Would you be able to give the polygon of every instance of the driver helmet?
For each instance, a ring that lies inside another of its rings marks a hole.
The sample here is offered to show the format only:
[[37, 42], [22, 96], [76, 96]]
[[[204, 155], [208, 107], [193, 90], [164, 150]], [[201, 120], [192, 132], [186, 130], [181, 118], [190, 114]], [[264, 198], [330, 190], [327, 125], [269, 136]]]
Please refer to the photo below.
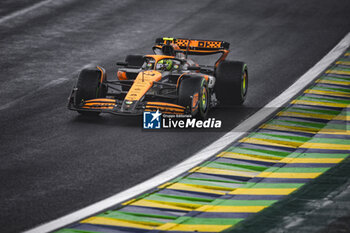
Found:
[[170, 59], [163, 59], [161, 60], [157, 63], [163, 66], [159, 66], [165, 70], [170, 71], [172, 69], [173, 65], [173, 61]]

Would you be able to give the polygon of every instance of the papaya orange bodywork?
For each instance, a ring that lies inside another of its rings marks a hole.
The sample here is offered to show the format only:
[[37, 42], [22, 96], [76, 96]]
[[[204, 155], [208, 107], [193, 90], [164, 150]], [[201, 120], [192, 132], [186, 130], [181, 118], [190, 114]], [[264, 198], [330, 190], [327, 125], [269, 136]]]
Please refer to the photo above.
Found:
[[199, 94], [197, 93], [196, 92], [193, 96], [192, 103], [192, 108], [196, 107], [198, 103]]
[[185, 109], [185, 107], [180, 105], [170, 103], [158, 102], [148, 102], [148, 105], [146, 106], [152, 105], [156, 105], [167, 106], [183, 109]]
[[82, 108], [87, 109], [113, 109], [116, 103], [116, 100], [104, 98], [100, 98], [98, 99], [93, 99], [85, 101], [85, 103], [82, 107]]
[[160, 107], [154, 108], [156, 107], [147, 107], [147, 105], [145, 111], [154, 111], [156, 109], [163, 113], [167, 112], [170, 113], [170, 111], [173, 115], [174, 113], [178, 114], [183, 114], [184, 112], [184, 110], [180, 110], [175, 108], [164, 107]]
[[115, 99], [105, 98], [98, 98], [94, 99], [86, 100], [85, 103], [89, 103], [94, 102], [94, 103], [99, 102], [105, 102], [116, 103], [116, 100]]
[[118, 79], [121, 80], [127, 80], [128, 79], [126, 75], [126, 72], [124, 71], [118, 71], [117, 74]]
[[154, 59], [155, 59], [156, 63], [161, 60], [164, 59], [169, 59], [174, 58], [174, 56], [160, 55], [147, 55], [144, 57], [150, 57]]
[[217, 68], [220, 62], [226, 59], [227, 56], [229, 52], [229, 50], [223, 50], [223, 53], [221, 57], [216, 61], [215, 66]]
[[136, 101], [141, 99], [145, 94], [152, 86], [154, 81], [155, 82], [160, 81], [163, 75], [159, 72], [154, 70], [147, 70], [149, 71], [144, 71], [139, 73], [125, 98], [125, 100], [132, 101]]
[[152, 111], [155, 109], [159, 109], [162, 113], [177, 114], [184, 114], [186, 108], [183, 106], [178, 105], [169, 103], [159, 102], [148, 102], [146, 106], [145, 111]]
[[113, 107], [109, 106], [87, 106], [85, 105], [81, 108], [88, 109], [113, 109]]
[[100, 83], [104, 82], [103, 81], [104, 76], [104, 72], [103, 68], [99, 67], [98, 65], [97, 68], [98, 69], [101, 71]]
[[178, 79], [177, 78], [177, 83], [176, 87], [178, 88], [179, 84], [180, 81], [182, 76], [186, 74], [185, 73], [181, 75], [180, 75]]

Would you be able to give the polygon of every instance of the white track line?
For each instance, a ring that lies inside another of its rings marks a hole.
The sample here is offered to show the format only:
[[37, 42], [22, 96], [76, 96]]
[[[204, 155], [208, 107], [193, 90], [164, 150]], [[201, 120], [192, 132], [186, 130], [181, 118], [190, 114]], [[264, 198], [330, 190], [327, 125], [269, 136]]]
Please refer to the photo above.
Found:
[[247, 119], [238, 126], [208, 146], [184, 161], [168, 170], [163, 172], [156, 176], [135, 186], [89, 206], [67, 215], [27, 231], [25, 233], [49, 232], [55, 230], [64, 226], [80, 220], [94, 214], [102, 211], [110, 207], [127, 200], [176, 177], [197, 165], [220, 151], [230, 144], [244, 135], [247, 131], [256, 127], [277, 109], [285, 104], [311, 82], [350, 46], [350, 33], [348, 33], [327, 55], [301, 77], [291, 86], [281, 94], [253, 115]]
[[1, 18], [0, 19], [0, 24], [1, 24], [11, 19], [27, 13], [31, 11], [35, 10], [40, 7], [48, 3], [53, 2], [53, 0], [44, 0], [46, 1], [42, 1], [31, 6], [18, 11], [12, 13], [8, 15]]

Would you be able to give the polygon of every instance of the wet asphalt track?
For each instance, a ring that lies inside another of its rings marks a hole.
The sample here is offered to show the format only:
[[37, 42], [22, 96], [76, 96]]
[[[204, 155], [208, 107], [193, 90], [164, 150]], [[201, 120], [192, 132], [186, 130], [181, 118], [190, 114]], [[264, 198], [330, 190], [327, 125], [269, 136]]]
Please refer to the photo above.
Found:
[[[221, 108], [212, 113], [215, 118], [223, 119], [225, 129], [232, 128], [285, 89], [336, 45], [350, 29], [349, 11], [350, 4], [349, 0], [295, 1], [280, 0], [194, 1], [109, 1], [63, 0], [49, 2], [34, 10], [0, 23], [0, 75], [0, 151], [1, 155], [0, 172], [0, 232], [18, 232], [64, 215], [130, 187], [176, 164], [224, 134], [225, 130], [218, 132], [146, 132], [141, 130], [141, 118], [129, 118], [107, 115], [92, 119], [81, 117], [66, 109], [66, 101], [76, 74], [84, 65], [97, 63], [106, 67], [110, 80], [116, 73], [115, 61], [123, 60], [127, 54], [149, 53], [155, 37], [168, 36], [224, 40], [231, 43], [230, 59], [241, 60], [248, 62], [250, 79], [249, 96], [243, 109]], [[0, 1], [0, 19], [40, 1]]]

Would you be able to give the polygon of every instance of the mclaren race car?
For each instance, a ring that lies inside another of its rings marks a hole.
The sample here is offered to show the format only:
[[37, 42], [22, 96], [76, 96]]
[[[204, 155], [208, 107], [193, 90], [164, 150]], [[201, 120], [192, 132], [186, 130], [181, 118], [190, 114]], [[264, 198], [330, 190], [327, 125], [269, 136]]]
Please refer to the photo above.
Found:
[[[247, 65], [242, 62], [225, 60], [229, 52], [229, 43], [223, 41], [170, 38], [158, 38], [153, 47], [154, 55], [128, 55], [124, 62], [118, 62], [117, 80], [108, 80], [104, 68], [98, 66], [83, 69], [80, 73], [76, 84], [73, 89], [69, 98], [68, 108], [84, 115], [97, 115], [101, 113], [109, 113], [121, 115], [140, 115], [145, 111], [158, 111], [169, 114], [189, 114], [198, 118], [206, 118], [208, 111], [219, 104], [226, 105], [238, 105], [243, 103], [246, 97], [248, 88], [248, 76]], [[210, 55], [217, 54], [221, 55], [214, 65], [210, 66], [199, 65], [188, 57], [192, 55]]]

